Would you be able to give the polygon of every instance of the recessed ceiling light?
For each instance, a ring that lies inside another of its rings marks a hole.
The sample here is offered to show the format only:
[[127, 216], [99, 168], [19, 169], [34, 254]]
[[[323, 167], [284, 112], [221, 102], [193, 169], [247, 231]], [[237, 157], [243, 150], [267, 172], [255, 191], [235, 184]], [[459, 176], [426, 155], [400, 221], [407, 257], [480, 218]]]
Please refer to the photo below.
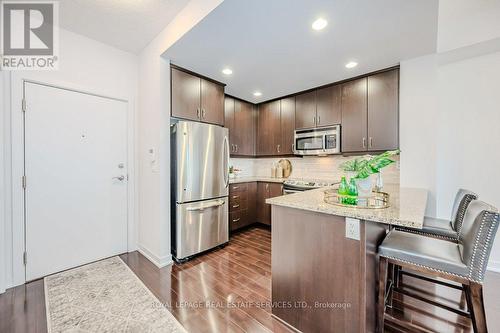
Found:
[[357, 62], [351, 61], [352, 62], [348, 62], [345, 66], [345, 67], [351, 69], [349, 68], [353, 68], [357, 66], [358, 64]]
[[325, 28], [327, 26], [328, 22], [323, 18], [319, 18], [313, 22], [312, 25], [312, 29], [317, 30], [321, 30]]
[[223, 74], [228, 75], [230, 75], [234, 72], [229, 68], [224, 68], [222, 71]]
[[257, 91], [252, 94], [257, 97], [258, 97], [262, 95], [262, 93], [258, 91]]

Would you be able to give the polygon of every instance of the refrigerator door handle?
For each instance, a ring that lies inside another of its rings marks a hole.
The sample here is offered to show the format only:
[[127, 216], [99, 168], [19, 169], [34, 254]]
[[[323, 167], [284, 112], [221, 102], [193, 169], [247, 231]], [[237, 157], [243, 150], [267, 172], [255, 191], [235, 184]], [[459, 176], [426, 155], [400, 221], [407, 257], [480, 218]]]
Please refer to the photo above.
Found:
[[225, 201], [224, 200], [220, 200], [220, 201], [207, 205], [203, 205], [195, 207], [190, 207], [185, 210], [189, 211], [203, 211], [204, 209], [218, 207], [224, 205]]
[[223, 171], [224, 173], [224, 179], [226, 189], [229, 185], [229, 163], [230, 153], [229, 142], [227, 136], [226, 137], [225, 135], [223, 144], [224, 144], [223, 154], [224, 154], [223, 158], [225, 159], [225, 163]]

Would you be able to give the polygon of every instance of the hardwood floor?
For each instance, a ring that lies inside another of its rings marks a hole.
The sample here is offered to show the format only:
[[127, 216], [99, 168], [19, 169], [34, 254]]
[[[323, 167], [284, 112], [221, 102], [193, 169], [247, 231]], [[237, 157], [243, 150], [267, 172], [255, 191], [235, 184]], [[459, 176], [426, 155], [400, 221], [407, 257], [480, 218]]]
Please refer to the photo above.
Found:
[[[182, 265], [174, 265], [159, 269], [137, 252], [120, 256], [160, 301], [164, 303], [189, 332], [291, 332], [287, 327], [271, 316], [270, 304], [271, 292], [271, 238], [269, 229], [252, 228], [232, 236], [230, 244], [222, 249], [208, 253]], [[47, 331], [43, 287], [43, 279], [22, 286], [10, 289], [0, 296], [0, 332], [43, 333]], [[444, 310], [430, 306], [402, 295], [397, 295], [391, 314], [397, 319], [410, 320], [423, 326], [429, 331], [444, 332], [472, 332], [469, 320], [460, 317]], [[490, 332], [500, 332], [500, 274], [488, 272], [485, 284], [485, 299], [488, 323]], [[454, 306], [463, 301], [459, 292], [441, 286], [435, 287], [425, 282], [404, 276], [403, 283], [406, 288], [433, 296], [438, 300]], [[393, 322], [385, 324], [388, 332], [405, 332]]]

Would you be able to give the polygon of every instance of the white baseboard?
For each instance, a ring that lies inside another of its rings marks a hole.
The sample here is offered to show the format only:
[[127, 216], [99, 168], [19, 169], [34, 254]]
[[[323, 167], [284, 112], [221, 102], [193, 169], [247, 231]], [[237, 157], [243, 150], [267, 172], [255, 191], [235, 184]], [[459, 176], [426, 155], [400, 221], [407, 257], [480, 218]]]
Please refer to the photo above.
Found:
[[159, 257], [143, 246], [142, 245], [138, 245], [138, 251], [156, 266], [159, 268], [162, 268], [169, 265], [173, 263], [172, 257], [173, 256], [169, 255], [163, 257]]
[[487, 270], [500, 273], [500, 261], [489, 261], [488, 267]]

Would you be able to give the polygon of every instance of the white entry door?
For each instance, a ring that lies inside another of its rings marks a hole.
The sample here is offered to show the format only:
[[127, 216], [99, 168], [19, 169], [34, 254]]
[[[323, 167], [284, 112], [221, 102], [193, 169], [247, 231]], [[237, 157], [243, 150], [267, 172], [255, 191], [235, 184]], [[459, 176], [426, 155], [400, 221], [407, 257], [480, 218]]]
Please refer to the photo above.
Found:
[[27, 254], [26, 277], [28, 281], [127, 251], [127, 102], [39, 84], [24, 83], [26, 105], [25, 120], [25, 172], [26, 178], [25, 201], [26, 249]]

